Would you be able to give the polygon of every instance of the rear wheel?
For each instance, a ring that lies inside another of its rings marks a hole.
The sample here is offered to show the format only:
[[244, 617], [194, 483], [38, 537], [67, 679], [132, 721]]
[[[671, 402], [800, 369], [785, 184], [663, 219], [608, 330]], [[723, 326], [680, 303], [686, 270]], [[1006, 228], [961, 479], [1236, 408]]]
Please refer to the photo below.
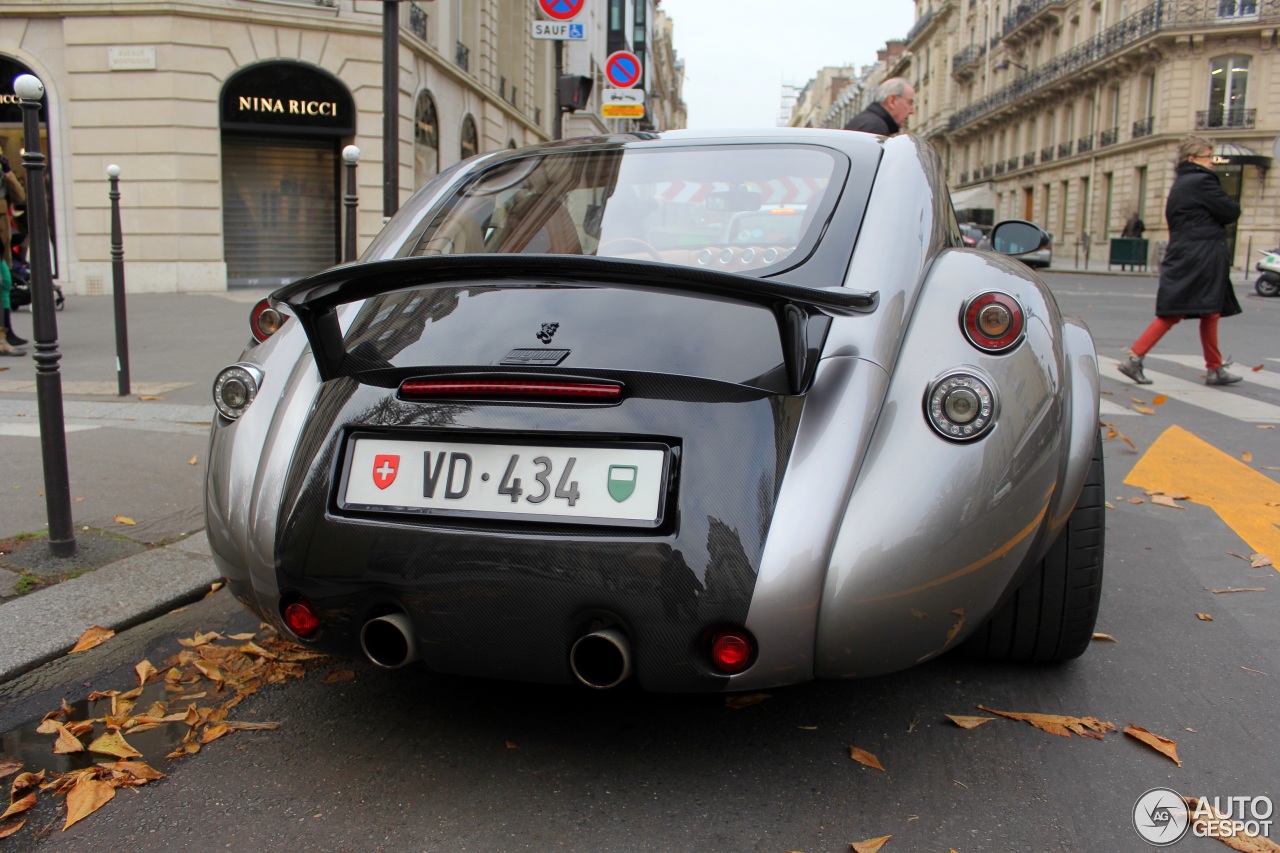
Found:
[[1273, 297], [1280, 293], [1280, 278], [1269, 276], [1264, 274], [1257, 279], [1255, 284], [1255, 288], [1258, 294], [1265, 297]]
[[1042, 663], [1066, 661], [1082, 655], [1092, 638], [1101, 597], [1104, 541], [1104, 496], [1102, 444], [1099, 436], [1082, 492], [1067, 523], [1039, 565], [1032, 569], [1015, 593], [961, 648], [969, 657]]

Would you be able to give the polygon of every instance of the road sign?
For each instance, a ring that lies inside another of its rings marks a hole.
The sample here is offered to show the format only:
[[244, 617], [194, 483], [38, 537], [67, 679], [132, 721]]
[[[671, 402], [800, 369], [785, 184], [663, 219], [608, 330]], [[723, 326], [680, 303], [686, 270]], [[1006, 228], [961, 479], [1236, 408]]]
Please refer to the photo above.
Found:
[[533, 21], [532, 26], [532, 37], [537, 39], [572, 40], [584, 40], [586, 37], [584, 24], [566, 22], [546, 21]]
[[543, 13], [554, 20], [561, 21], [566, 21], [575, 17], [581, 12], [586, 0], [537, 0], [539, 6]]
[[639, 58], [633, 53], [626, 51], [617, 51], [607, 56], [605, 68], [606, 76], [610, 83], [619, 88], [630, 88], [637, 84], [641, 78], [642, 67]]
[[645, 114], [645, 92], [641, 89], [618, 89], [605, 89], [602, 95], [601, 106], [601, 113], [603, 118], [629, 118], [634, 119], [643, 118]]

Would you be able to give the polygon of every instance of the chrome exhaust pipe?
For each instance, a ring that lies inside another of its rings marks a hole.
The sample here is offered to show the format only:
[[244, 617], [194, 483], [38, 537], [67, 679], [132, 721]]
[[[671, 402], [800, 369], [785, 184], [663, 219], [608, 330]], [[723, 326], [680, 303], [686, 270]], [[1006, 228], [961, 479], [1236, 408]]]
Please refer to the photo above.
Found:
[[380, 667], [388, 669], [398, 668], [417, 660], [420, 656], [414, 636], [412, 624], [407, 615], [401, 612], [393, 612], [370, 620], [363, 625], [360, 634], [360, 644], [363, 651], [371, 662]]
[[626, 635], [614, 627], [592, 631], [575, 640], [570, 652], [571, 671], [582, 684], [595, 689], [607, 689], [615, 687], [631, 675], [632, 668], [631, 651]]

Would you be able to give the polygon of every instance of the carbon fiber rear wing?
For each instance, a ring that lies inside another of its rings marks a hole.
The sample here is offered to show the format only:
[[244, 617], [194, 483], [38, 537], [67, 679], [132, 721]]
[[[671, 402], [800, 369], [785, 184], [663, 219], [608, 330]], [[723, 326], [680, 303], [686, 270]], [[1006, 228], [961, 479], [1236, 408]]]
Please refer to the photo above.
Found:
[[646, 261], [574, 255], [500, 254], [455, 254], [396, 259], [336, 267], [285, 286], [271, 294], [272, 302], [285, 304], [299, 320], [307, 335], [322, 379], [327, 380], [348, 374], [343, 365], [348, 356], [335, 310], [343, 305], [398, 290], [455, 286], [479, 282], [500, 288], [597, 287], [676, 293], [759, 305], [772, 310], [777, 320], [791, 392], [802, 392], [817, 352], [810, 347], [809, 320], [817, 315], [848, 315], [875, 311], [879, 294], [840, 287], [817, 289], [764, 278]]

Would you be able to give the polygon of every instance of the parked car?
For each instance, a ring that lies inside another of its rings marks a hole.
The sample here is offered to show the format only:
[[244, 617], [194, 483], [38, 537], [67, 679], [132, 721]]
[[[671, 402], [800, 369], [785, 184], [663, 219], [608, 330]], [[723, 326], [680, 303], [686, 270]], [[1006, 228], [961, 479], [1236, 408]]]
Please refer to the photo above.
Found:
[[961, 223], [959, 226], [961, 232], [963, 244], [967, 247], [972, 248], [976, 248], [984, 241], [989, 242], [990, 226], [984, 226], [971, 223]]
[[[208, 535], [215, 561], [234, 594], [255, 613], [307, 647], [395, 668], [420, 659], [433, 671], [608, 689], [629, 679], [653, 691], [730, 691], [893, 672], [963, 646], [981, 657], [1046, 662], [1073, 659], [1089, 646], [1101, 593], [1103, 506], [1096, 353], [1086, 326], [1061, 315], [1050, 290], [1025, 266], [995, 254], [964, 251], [936, 153], [916, 138], [786, 128], [745, 134], [676, 132], [581, 139], [479, 156], [439, 176], [411, 197], [357, 261], [281, 287], [252, 311], [253, 344], [216, 378], [206, 494]], [[1036, 245], [1046, 236], [1031, 223], [1010, 221], [993, 228], [996, 248]]]

